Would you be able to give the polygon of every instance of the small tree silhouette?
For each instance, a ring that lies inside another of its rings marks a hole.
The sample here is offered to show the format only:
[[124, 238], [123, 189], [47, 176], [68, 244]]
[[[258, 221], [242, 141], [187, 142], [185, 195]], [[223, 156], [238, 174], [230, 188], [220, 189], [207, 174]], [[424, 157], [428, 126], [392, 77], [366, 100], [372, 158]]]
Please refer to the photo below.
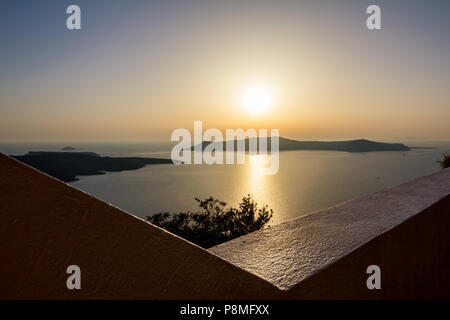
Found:
[[450, 155], [449, 153], [445, 153], [444, 155], [443, 153], [443, 159], [439, 161], [438, 161], [443, 169], [448, 168], [450, 167]]
[[203, 200], [195, 198], [199, 205], [200, 211], [193, 213], [192, 212], [171, 214], [167, 212], [159, 213], [147, 217], [148, 221], [192, 242], [204, 248], [208, 248], [243, 235], [262, 229], [271, 219], [273, 215], [273, 210], [266, 205], [259, 208], [257, 204], [250, 194], [243, 197], [237, 208], [230, 207], [226, 209], [226, 203], [210, 197]]

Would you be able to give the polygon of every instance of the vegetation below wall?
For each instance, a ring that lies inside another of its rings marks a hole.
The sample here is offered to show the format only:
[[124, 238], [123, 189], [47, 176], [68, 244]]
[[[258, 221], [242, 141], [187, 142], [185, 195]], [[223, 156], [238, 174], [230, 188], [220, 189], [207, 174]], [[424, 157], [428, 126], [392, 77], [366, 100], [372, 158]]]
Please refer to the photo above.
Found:
[[250, 194], [242, 198], [238, 208], [230, 207], [226, 208], [226, 203], [210, 197], [203, 200], [196, 198], [200, 208], [199, 212], [191, 213], [192, 212], [171, 214], [166, 212], [147, 217], [148, 222], [161, 227], [204, 248], [209, 248], [219, 244], [261, 229], [270, 221], [273, 215], [273, 210], [263, 205], [260, 209]]

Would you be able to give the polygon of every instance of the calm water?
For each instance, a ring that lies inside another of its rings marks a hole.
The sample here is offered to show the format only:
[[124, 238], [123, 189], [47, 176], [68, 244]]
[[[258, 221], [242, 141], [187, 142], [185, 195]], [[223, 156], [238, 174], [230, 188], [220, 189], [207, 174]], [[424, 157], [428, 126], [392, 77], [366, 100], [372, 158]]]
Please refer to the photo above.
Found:
[[[148, 166], [138, 170], [109, 173], [104, 175], [82, 177], [71, 185], [141, 217], [164, 211], [174, 212], [179, 211], [194, 210], [196, 206], [195, 197], [205, 198], [211, 195], [232, 205], [236, 205], [244, 194], [251, 193], [259, 204], [266, 204], [274, 210], [274, 218], [271, 224], [275, 224], [295, 218], [313, 211], [335, 205], [362, 195], [402, 183], [440, 170], [439, 166], [436, 162], [445, 152], [450, 150], [450, 143], [416, 143], [406, 142], [410, 146], [435, 146], [439, 149], [417, 149], [407, 152], [385, 152], [355, 153], [324, 151], [297, 151], [281, 152], [279, 172], [275, 176], [262, 175], [256, 166], [248, 164], [242, 165], [187, 165], [183, 166], [167, 165], [158, 165]], [[79, 144], [71, 144], [79, 151], [91, 151], [106, 155], [121, 156], [169, 157], [168, 146], [162, 143], [108, 144], [83, 143]], [[7, 154], [22, 154], [30, 150], [59, 150], [64, 144], [0, 144], [0, 151]]]

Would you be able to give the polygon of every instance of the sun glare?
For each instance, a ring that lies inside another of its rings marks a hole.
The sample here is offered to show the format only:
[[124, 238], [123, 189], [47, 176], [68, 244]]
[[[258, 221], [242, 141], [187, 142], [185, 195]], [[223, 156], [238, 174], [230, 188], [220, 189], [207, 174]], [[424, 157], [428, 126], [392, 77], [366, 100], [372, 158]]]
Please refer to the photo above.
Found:
[[247, 88], [244, 92], [242, 98], [242, 105], [245, 110], [250, 113], [262, 113], [267, 111], [271, 106], [273, 102], [273, 96], [271, 90], [264, 86], [252, 86], [254, 87]]

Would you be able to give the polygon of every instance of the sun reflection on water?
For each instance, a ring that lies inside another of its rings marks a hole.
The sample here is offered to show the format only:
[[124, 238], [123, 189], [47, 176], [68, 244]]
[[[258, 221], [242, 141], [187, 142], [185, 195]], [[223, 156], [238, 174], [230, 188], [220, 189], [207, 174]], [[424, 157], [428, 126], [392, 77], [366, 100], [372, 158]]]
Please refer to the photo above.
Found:
[[249, 185], [250, 189], [254, 196], [263, 198], [262, 201], [265, 197], [267, 192], [267, 183], [266, 179], [267, 175], [265, 173], [266, 169], [270, 164], [270, 156], [264, 155], [249, 155]]

